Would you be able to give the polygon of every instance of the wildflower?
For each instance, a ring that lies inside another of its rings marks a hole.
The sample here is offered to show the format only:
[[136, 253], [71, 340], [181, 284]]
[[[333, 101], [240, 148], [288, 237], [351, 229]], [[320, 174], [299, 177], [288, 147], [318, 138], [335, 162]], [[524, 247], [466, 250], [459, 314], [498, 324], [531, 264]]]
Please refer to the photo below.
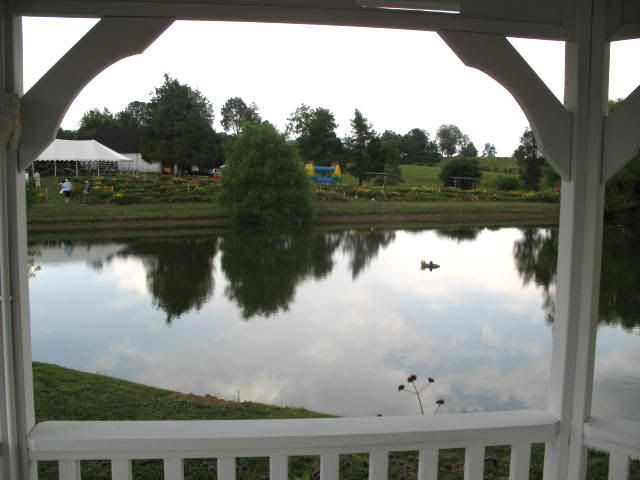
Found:
[[408, 378], [407, 381], [410, 383], [415, 382], [417, 380], [417, 376], [415, 374], [411, 374]]
[[436, 402], [437, 405], [442, 405], [446, 402], [442, 399], [438, 399]]
[[432, 377], [428, 377], [428, 381], [429, 383], [433, 383], [435, 381]]
[[401, 384], [401, 385], [398, 386], [398, 391], [403, 391], [405, 388], [405, 386]]

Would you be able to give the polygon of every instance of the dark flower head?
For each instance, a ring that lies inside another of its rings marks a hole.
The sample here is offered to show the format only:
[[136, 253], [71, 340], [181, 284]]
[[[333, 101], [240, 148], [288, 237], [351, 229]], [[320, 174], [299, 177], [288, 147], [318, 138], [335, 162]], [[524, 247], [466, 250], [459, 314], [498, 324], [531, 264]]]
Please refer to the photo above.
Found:
[[428, 381], [429, 383], [433, 383], [435, 381], [432, 377], [428, 377]]
[[438, 399], [436, 402], [437, 405], [442, 405], [446, 402], [442, 399]]
[[379, 413], [375, 416], [378, 417], [382, 417], [383, 415]]
[[405, 386], [401, 384], [401, 385], [398, 386], [398, 391], [403, 391], [405, 388]]
[[411, 374], [408, 378], [407, 381], [410, 383], [415, 382], [417, 380], [417, 376], [415, 374]]

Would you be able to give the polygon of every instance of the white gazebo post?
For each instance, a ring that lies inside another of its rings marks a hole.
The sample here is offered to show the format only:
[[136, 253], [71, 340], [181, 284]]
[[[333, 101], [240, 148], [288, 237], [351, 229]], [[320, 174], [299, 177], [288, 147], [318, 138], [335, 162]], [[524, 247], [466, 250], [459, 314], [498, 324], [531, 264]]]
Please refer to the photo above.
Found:
[[0, 38], [0, 49], [2, 56], [0, 63], [0, 82], [2, 86], [3, 140], [0, 150], [0, 276], [2, 296], [1, 325], [0, 329], [2, 365], [1, 379], [3, 392], [0, 404], [0, 422], [2, 450], [1, 478], [34, 478], [38, 473], [30, 471], [27, 447], [27, 435], [35, 424], [31, 362], [27, 261], [26, 213], [24, 170], [21, 166], [17, 148], [19, 131], [19, 105], [17, 100], [22, 93], [22, 52], [21, 19], [14, 15], [4, 2], [0, 11], [3, 34]]
[[558, 440], [545, 451], [545, 480], [581, 480], [585, 478], [587, 453], [583, 439], [584, 422], [591, 415], [591, 406], [600, 284], [604, 200], [603, 157], [603, 135], [608, 99], [609, 47], [606, 32], [607, 0], [578, 0], [576, 4], [575, 38], [566, 43], [565, 106], [573, 114], [570, 178], [562, 180], [557, 285], [556, 313], [553, 328], [553, 349], [550, 384], [549, 411], [561, 420]]

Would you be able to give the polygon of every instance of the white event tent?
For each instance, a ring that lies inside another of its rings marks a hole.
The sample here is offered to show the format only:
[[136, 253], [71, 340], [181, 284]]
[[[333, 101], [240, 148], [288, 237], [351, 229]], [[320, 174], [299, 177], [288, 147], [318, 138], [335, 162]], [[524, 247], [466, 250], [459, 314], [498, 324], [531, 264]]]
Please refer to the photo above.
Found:
[[100, 162], [130, 162], [131, 160], [100, 143], [95, 140], [70, 140], [56, 139], [37, 157], [36, 162], [53, 162], [54, 168], [54, 176], [57, 176], [57, 162], [75, 162], [76, 176], [78, 176], [78, 164], [83, 163], [96, 164], [98, 176], [100, 175]]

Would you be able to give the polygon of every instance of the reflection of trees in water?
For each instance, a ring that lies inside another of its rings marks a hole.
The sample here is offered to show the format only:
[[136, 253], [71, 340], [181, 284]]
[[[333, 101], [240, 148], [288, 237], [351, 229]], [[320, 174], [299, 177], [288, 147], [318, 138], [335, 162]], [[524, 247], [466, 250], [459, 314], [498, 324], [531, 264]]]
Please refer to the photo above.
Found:
[[345, 232], [343, 238], [343, 250], [350, 255], [350, 266], [352, 273], [352, 278], [355, 279], [363, 272], [370, 263], [379, 253], [381, 248], [384, 248], [394, 241], [396, 236], [395, 231], [370, 229], [372, 230], [368, 230]]
[[[141, 259], [146, 271], [147, 288], [153, 297], [154, 305], [166, 313], [168, 323], [193, 309], [199, 310], [214, 292], [213, 261], [219, 247], [221, 252], [221, 267], [228, 281], [224, 294], [239, 306], [245, 320], [257, 315], [268, 316], [287, 309], [294, 298], [297, 285], [309, 278], [321, 279], [327, 277], [334, 269], [334, 253], [341, 247], [348, 255], [353, 278], [357, 277], [380, 251], [394, 240], [396, 234], [391, 231], [356, 231], [322, 232], [313, 231], [271, 232], [260, 230], [229, 231], [221, 237], [162, 239], [147, 239], [133, 241], [117, 253], [117, 257], [135, 257]], [[99, 270], [113, 259], [113, 256], [91, 263], [92, 267]]]
[[435, 232], [438, 237], [456, 240], [459, 243], [465, 241], [471, 241], [476, 240], [479, 234], [482, 230], [482, 228], [470, 227], [460, 227], [462, 228], [448, 229], [436, 229]]
[[269, 316], [282, 310], [287, 311], [294, 297], [297, 285], [307, 278], [312, 277], [320, 279], [328, 275], [333, 269], [333, 253], [341, 241], [332, 234], [325, 235], [304, 231], [285, 233], [251, 230], [253, 231], [231, 232], [224, 236], [221, 245], [221, 266], [229, 283], [225, 291], [228, 298], [236, 302], [241, 309], [244, 318], [249, 319], [256, 315]]
[[[632, 329], [640, 325], [640, 251], [639, 247], [640, 231], [632, 229], [606, 228], [603, 241], [602, 270], [600, 294], [600, 323], [619, 325], [626, 329]], [[554, 299], [558, 242], [558, 230], [522, 229], [523, 238], [515, 242], [513, 251], [516, 267], [525, 285], [533, 282], [543, 289], [544, 305], [548, 321], [553, 322], [555, 306]]]
[[640, 326], [640, 229], [616, 228], [611, 227], [605, 230], [603, 255], [602, 275], [600, 301], [600, 321], [611, 325], [620, 325], [626, 329], [631, 329]]
[[330, 274], [334, 266], [333, 256], [340, 246], [350, 255], [350, 262], [353, 278], [357, 277], [378, 253], [381, 247], [389, 244], [396, 237], [393, 232], [364, 231], [330, 232], [298, 231], [283, 233], [260, 231], [231, 232], [224, 236], [221, 246], [221, 265], [229, 283], [225, 292], [228, 298], [236, 302], [242, 310], [243, 318], [248, 319], [256, 315], [269, 316], [281, 311], [286, 311], [294, 298], [297, 286], [305, 280], [310, 278], [321, 279]]
[[154, 300], [154, 305], [167, 314], [167, 323], [171, 323], [175, 319], [193, 309], [199, 310], [213, 294], [214, 289], [213, 266], [213, 260], [217, 250], [218, 237], [208, 237], [203, 239], [149, 240], [143, 240], [132, 243], [117, 255], [125, 257], [134, 256], [141, 259], [146, 270], [147, 286]]
[[524, 286], [532, 282], [543, 289], [543, 305], [545, 310], [547, 321], [552, 322], [555, 314], [555, 304], [554, 299], [556, 276], [557, 253], [558, 243], [558, 230], [543, 230], [531, 228], [522, 229], [523, 238], [514, 243], [513, 252], [516, 268], [523, 280]]

